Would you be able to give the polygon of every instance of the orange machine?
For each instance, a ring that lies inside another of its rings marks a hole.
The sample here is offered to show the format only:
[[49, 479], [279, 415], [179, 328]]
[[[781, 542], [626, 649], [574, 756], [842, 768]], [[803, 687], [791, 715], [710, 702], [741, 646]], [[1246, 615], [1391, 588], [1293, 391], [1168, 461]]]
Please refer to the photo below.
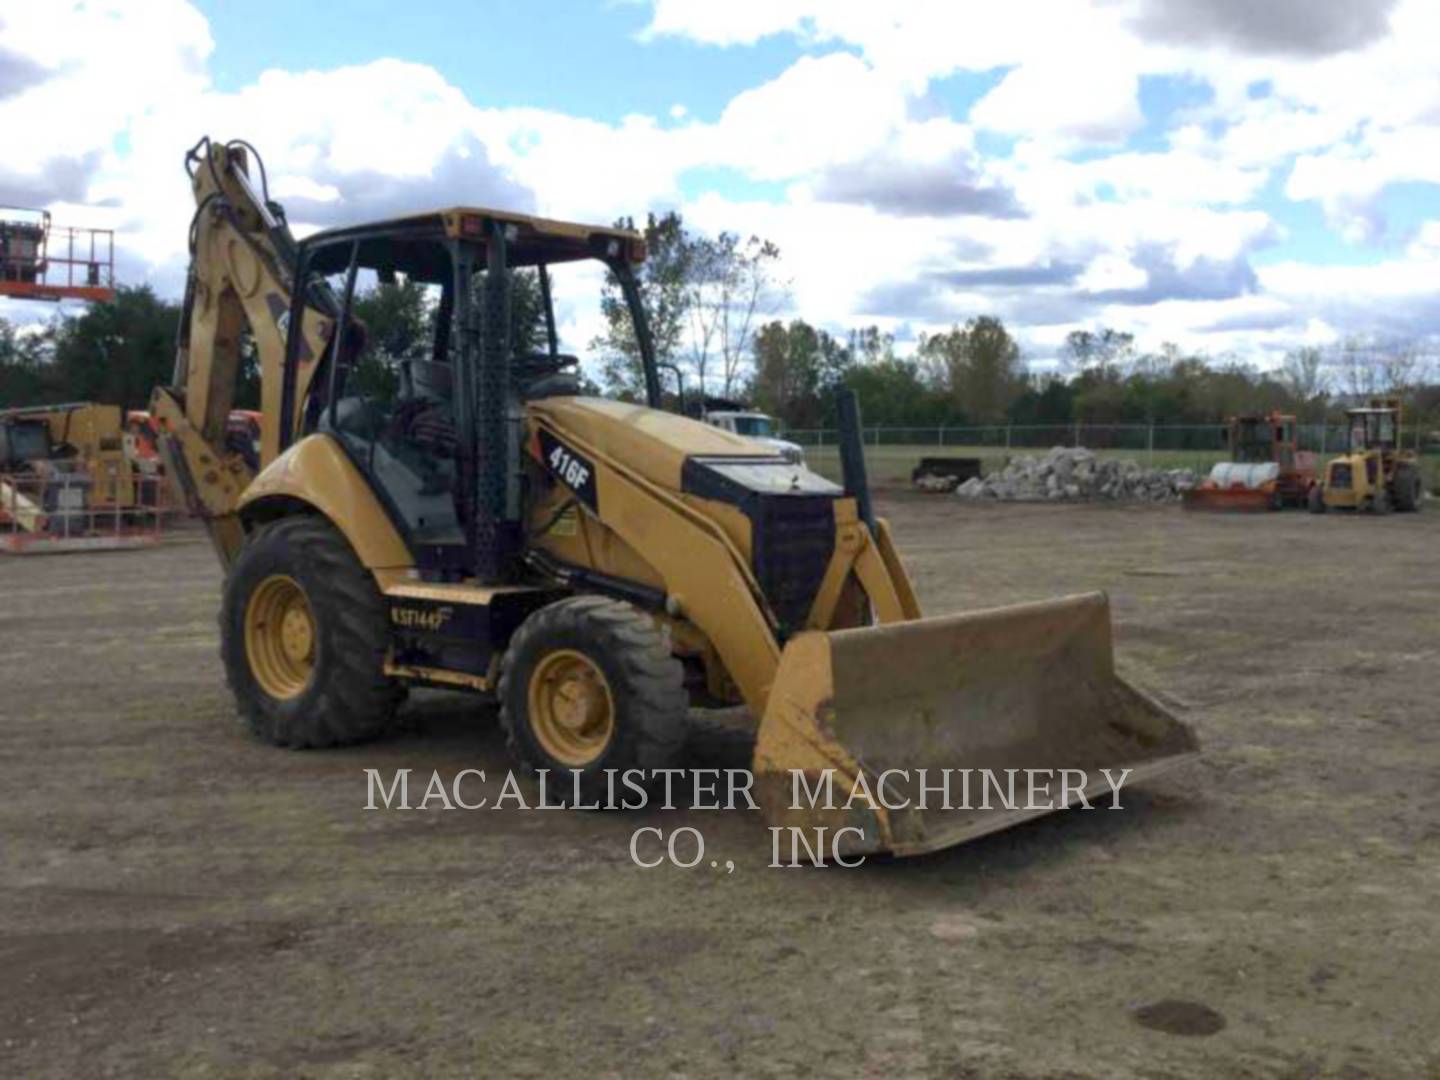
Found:
[[114, 299], [114, 231], [70, 226], [52, 226], [50, 212], [42, 210], [0, 207], [0, 295], [21, 299], [58, 302], [62, 300], [109, 301]]
[[261, 414], [258, 410], [233, 409], [228, 413], [225, 442], [227, 450], [240, 454], [252, 471], [259, 471], [261, 439]]
[[158, 450], [159, 431], [158, 426], [147, 410], [128, 410], [126, 414], [123, 441], [125, 454], [135, 469], [148, 476], [162, 474], [162, 467]]
[[[163, 476], [163, 465], [158, 448], [162, 432], [160, 423], [147, 410], [129, 410], [126, 414], [124, 441], [125, 452], [132, 465], [145, 476]], [[240, 455], [252, 469], [258, 470], [259, 450], [261, 435], [261, 413], [255, 410], [233, 409], [228, 413], [226, 429], [226, 448]]]
[[1246, 414], [1230, 418], [1226, 434], [1232, 460], [1216, 464], [1207, 478], [1197, 488], [1185, 493], [1183, 504], [1187, 510], [1258, 511], [1278, 509], [1285, 505], [1303, 505], [1315, 474], [1315, 454], [1297, 449], [1296, 417], [1276, 412], [1265, 414]]

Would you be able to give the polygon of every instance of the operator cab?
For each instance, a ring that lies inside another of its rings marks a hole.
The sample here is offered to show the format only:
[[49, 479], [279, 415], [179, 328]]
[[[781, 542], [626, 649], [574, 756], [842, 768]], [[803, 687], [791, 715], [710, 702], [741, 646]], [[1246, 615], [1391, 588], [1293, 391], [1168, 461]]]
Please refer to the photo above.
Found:
[[1371, 451], [1389, 452], [1396, 448], [1397, 415], [1395, 410], [1386, 408], [1349, 409], [1346, 414], [1349, 421], [1349, 448], [1352, 453]]
[[1293, 418], [1276, 414], [1263, 415], [1253, 414], [1236, 416], [1227, 437], [1232, 441], [1232, 461], [1239, 464], [1262, 464], [1275, 462], [1286, 469], [1295, 466], [1295, 422]]
[[[481, 519], [499, 522], [499, 548], [518, 551], [521, 514], [520, 444], [525, 400], [581, 393], [579, 360], [560, 351], [552, 293], [552, 267], [584, 260], [599, 260], [638, 303], [629, 261], [643, 257], [643, 240], [627, 230], [594, 229], [485, 210], [463, 209], [316, 234], [297, 245], [298, 280], [308, 284], [295, 292], [286, 357], [286, 390], [291, 393], [301, 367], [312, 362], [299, 327], [306, 304], [325, 312], [334, 327], [310, 378], [299, 432], [281, 431], [281, 449], [303, 434], [331, 434], [370, 481], [422, 567], [446, 577], [473, 570], [476, 525]], [[646, 386], [659, 401], [652, 363]]]
[[43, 418], [16, 415], [8, 416], [0, 415], [0, 472], [22, 471], [36, 462], [43, 461], [53, 456], [53, 450], [50, 439], [49, 426]]

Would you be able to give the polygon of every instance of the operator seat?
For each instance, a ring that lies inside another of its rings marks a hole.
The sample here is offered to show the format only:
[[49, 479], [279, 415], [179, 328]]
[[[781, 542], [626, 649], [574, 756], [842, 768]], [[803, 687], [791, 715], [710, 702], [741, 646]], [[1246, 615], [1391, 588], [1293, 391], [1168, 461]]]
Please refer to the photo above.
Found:
[[529, 353], [516, 356], [512, 362], [516, 385], [523, 401], [558, 396], [576, 396], [581, 393], [580, 380], [574, 370], [565, 370], [578, 368], [578, 358], [567, 354]]

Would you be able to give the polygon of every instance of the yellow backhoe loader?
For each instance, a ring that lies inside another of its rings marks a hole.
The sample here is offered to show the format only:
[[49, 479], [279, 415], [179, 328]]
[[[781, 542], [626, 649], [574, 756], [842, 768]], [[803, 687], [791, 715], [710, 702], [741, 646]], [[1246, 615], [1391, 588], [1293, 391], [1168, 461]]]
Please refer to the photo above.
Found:
[[[511, 752], [522, 765], [568, 776], [580, 792], [602, 792], [609, 770], [664, 770], [681, 760], [689, 707], [743, 705], [756, 723], [755, 789], [773, 823], [850, 830], [832, 851], [922, 853], [990, 832], [1041, 812], [1013, 804], [972, 809], [905, 799], [923, 769], [1012, 769], [1087, 770], [1064, 802], [1109, 790], [1100, 769], [1129, 769], [1131, 782], [1195, 754], [1194, 733], [1114, 673], [1108, 604], [1104, 594], [924, 619], [886, 523], [871, 513], [854, 408], [847, 409], [843, 489], [755, 442], [662, 410], [657, 362], [634, 269], [646, 254], [638, 233], [465, 207], [293, 238], [252, 148], [203, 140], [186, 156], [197, 205], [174, 384], [153, 395], [168, 474], [207, 526], [226, 573], [221, 620], [223, 661], [243, 719], [260, 739], [291, 748], [343, 744], [384, 733], [406, 685], [457, 687], [495, 694]], [[639, 355], [646, 406], [580, 395], [574, 358], [559, 353], [550, 274], [596, 263], [619, 285]], [[424, 340], [406, 343], [372, 331], [357, 314], [368, 285], [387, 282], [430, 291], [432, 323]], [[262, 374], [260, 471], [224, 446], [244, 329], [257, 347]], [[870, 791], [892, 769], [886, 796], [796, 809], [794, 779]], [[515, 316], [522, 285], [540, 312], [523, 326]]]

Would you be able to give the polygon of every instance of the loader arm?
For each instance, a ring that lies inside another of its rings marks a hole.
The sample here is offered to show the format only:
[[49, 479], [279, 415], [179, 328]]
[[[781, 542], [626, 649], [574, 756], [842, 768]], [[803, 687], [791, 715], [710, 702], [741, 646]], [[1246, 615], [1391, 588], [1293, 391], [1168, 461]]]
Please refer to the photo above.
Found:
[[[680, 492], [645, 477], [636, 464], [588, 439], [583, 431], [565, 421], [576, 415], [569, 405], [537, 402], [531, 409], [535, 432], [529, 440], [531, 456], [544, 468], [541, 432], [561, 441], [593, 468], [595, 515], [601, 525], [642, 556], [662, 584], [667, 611], [696, 625], [713, 645], [746, 705], [758, 719], [765, 711], [785, 640], [778, 617], [741, 544], [718, 523], [713, 505], [688, 503]], [[868, 599], [878, 624], [920, 617], [919, 606], [883, 520], [873, 533], [861, 519], [854, 500], [843, 496], [832, 503], [835, 538], [822, 580], [804, 625], [818, 630], [835, 627], [839, 595], [849, 580], [856, 583]], [[543, 549], [547, 542], [542, 535], [535, 544]]]
[[[1033, 769], [1067, 777], [1066, 805], [1102, 791], [1105, 767], [1139, 779], [1193, 757], [1195, 736], [1157, 701], [1130, 686], [1114, 670], [1108, 599], [1098, 593], [958, 615], [924, 618], [885, 521], [866, 522], [856, 499], [833, 486], [809, 496], [762, 485], [747, 491], [683, 481], [713, 456], [698, 435], [616, 405], [563, 399], [532, 404], [531, 456], [569, 491], [578, 513], [614, 535], [644, 562], [654, 609], [696, 629], [711, 646], [758, 727], [753, 762], [757, 796], [772, 825], [845, 832], [848, 850], [914, 854], [958, 843], [1033, 817], [1043, 809], [946, 805], [921, 789], [949, 773], [986, 770], [1002, 777]], [[756, 560], [766, 517], [756, 499], [817, 498], [827, 507], [831, 542], [805, 551], [826, 551], [807, 615], [796, 618]], [[534, 546], [574, 563], [601, 538], [586, 526], [558, 538], [536, 535]], [[796, 803], [795, 776], [843, 793], [835, 806]], [[666, 446], [690, 452], [678, 481], [652, 458]], [[842, 616], [841, 592], [858, 587], [868, 605], [868, 618]], [[859, 786], [874, 791], [883, 780], [896, 801], [844, 798]], [[578, 472], [554, 466], [544, 448], [560, 445], [563, 460], [584, 463]], [[773, 459], [747, 468], [796, 472]], [[638, 427], [658, 437], [652, 446], [631, 435]], [[751, 507], [738, 525], [737, 504]]]
[[261, 468], [272, 462], [298, 427], [302, 404], [336, 322], [337, 303], [322, 284], [308, 284], [298, 297], [295, 279], [295, 243], [280, 207], [268, 199], [262, 167], [260, 192], [251, 183], [246, 145], [202, 139], [186, 156], [196, 204], [190, 235], [191, 262], [182, 309], [173, 384], [155, 390], [151, 409], [161, 431], [160, 452], [181, 502], [204, 521], [223, 565], [230, 565], [243, 537], [235, 506], [253, 474], [241, 456], [226, 449], [226, 428], [244, 358], [247, 330], [259, 364], [261, 389]]

